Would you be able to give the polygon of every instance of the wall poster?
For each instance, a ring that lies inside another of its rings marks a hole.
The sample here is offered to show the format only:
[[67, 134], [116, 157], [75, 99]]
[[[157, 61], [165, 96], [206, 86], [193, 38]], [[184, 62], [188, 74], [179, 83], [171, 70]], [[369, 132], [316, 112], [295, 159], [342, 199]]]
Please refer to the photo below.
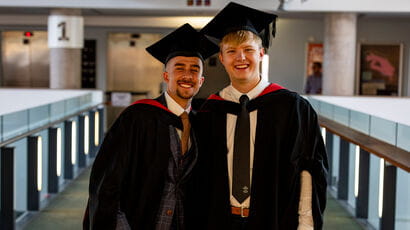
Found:
[[403, 48], [402, 44], [360, 44], [359, 65], [358, 75], [359, 77], [358, 81], [359, 83], [358, 87], [359, 95], [382, 95], [399, 96], [401, 95], [402, 63], [402, 54]]

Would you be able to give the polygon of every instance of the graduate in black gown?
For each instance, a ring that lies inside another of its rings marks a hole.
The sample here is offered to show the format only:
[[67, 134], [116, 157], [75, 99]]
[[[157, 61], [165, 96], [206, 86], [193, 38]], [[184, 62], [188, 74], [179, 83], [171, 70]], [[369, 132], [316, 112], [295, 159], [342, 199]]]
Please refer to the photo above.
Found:
[[167, 86], [167, 91], [156, 99], [145, 99], [137, 101], [125, 109], [108, 132], [104, 140], [93, 165], [90, 178], [88, 205], [84, 219], [84, 229], [155, 229], [162, 230], [186, 228], [185, 218], [190, 213], [185, 194], [187, 184], [191, 178], [191, 173], [196, 163], [198, 154], [196, 141], [193, 132], [189, 132], [189, 123], [185, 116], [193, 114], [190, 110], [191, 98], [197, 93], [203, 82], [203, 63], [205, 59], [218, 51], [218, 47], [194, 29], [189, 24], [185, 24], [155, 44], [147, 48], [147, 51], [165, 65], [163, 76]]
[[198, 180], [198, 189], [197, 198], [203, 206], [197, 216], [198, 220], [206, 220], [196, 229], [227, 229], [294, 230], [321, 229], [326, 201], [326, 190], [327, 156], [315, 112], [309, 103], [299, 95], [277, 84], [272, 84], [260, 76], [260, 64], [265, 51], [263, 47], [269, 46], [270, 33], [269, 24], [274, 23], [277, 16], [234, 3], [230, 3], [207, 24], [200, 32], [220, 40], [220, 49], [219, 58], [230, 78], [231, 84], [216, 94], [210, 96], [198, 112], [199, 138]]

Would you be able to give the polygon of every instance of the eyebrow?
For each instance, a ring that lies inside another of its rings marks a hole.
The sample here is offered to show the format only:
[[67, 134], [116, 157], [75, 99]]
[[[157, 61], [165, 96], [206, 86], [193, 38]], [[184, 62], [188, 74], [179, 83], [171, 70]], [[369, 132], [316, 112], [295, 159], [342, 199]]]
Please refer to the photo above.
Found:
[[227, 47], [223, 50], [233, 49], [237, 48], [233, 46], [229, 46]]
[[[225, 50], [232, 49], [236, 49], [239, 47], [237, 46], [229, 46], [224, 49]], [[252, 45], [247, 45], [243, 47], [241, 48], [256, 48]]]
[[[178, 67], [184, 67], [187, 65], [183, 63], [177, 63], [173, 66]], [[190, 66], [192, 67], [200, 68], [200, 65], [195, 64], [193, 65]]]
[[182, 67], [187, 66], [185, 64], [181, 63], [175, 63], [174, 67], [175, 66], [178, 67], [178, 66]]

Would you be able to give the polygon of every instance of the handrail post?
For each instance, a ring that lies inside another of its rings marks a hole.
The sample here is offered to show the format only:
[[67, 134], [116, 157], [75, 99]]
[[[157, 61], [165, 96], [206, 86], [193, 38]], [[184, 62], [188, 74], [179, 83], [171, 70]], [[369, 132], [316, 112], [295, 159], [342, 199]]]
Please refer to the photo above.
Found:
[[384, 175], [383, 198], [383, 208], [382, 215], [380, 223], [380, 230], [388, 230], [395, 229], [395, 218], [396, 196], [396, 188], [397, 168], [393, 165], [386, 163], [385, 162]]
[[340, 138], [340, 149], [339, 170], [339, 177], [337, 191], [337, 198], [341, 200], [347, 200], [348, 198], [348, 188], [349, 168], [349, 147], [350, 143], [342, 138]]
[[100, 106], [98, 107], [99, 117], [100, 117], [99, 120], [99, 141], [98, 146], [100, 146], [104, 138], [104, 134], [105, 130], [104, 129], [105, 123], [104, 119], [105, 119], [104, 113], [105, 109], [104, 108], [106, 107], [102, 106]]
[[333, 137], [334, 135], [326, 129], [326, 142], [325, 144], [328, 157], [329, 166], [328, 175], [328, 183], [329, 187], [333, 185], [333, 164], [332, 166], [333, 158]]
[[28, 152], [27, 169], [27, 209], [30, 211], [38, 211], [40, 207], [39, 203], [38, 176], [39, 176], [38, 171], [39, 167], [38, 162], [38, 157], [41, 152], [38, 152], [38, 140], [39, 136], [29, 136], [27, 139], [27, 148]]
[[367, 219], [368, 217], [368, 212], [369, 194], [370, 162], [370, 153], [362, 149], [360, 149], [359, 166], [358, 191], [358, 195], [356, 201], [356, 217], [358, 218], [362, 218]]
[[79, 126], [78, 141], [78, 164], [79, 168], [81, 168], [85, 167], [86, 163], [86, 158], [84, 148], [85, 143], [84, 139], [85, 133], [85, 115], [80, 115], [78, 118], [79, 122]]
[[94, 158], [96, 154], [95, 137], [95, 112], [96, 114], [95, 110], [90, 110], [89, 113], [89, 125], [90, 129], [89, 136], [89, 143], [90, 145], [89, 152], [90, 150], [89, 157]]
[[2, 147], [0, 151], [0, 176], [1, 174], [0, 183], [1, 198], [0, 203], [0, 229], [6, 229], [15, 230], [15, 223], [14, 200], [14, 148], [10, 147]]
[[[58, 136], [59, 128], [49, 128], [48, 131], [48, 146], [49, 150], [48, 157], [48, 192], [51, 193], [58, 193], [59, 187], [59, 178], [57, 174], [57, 154], [62, 154], [61, 153], [61, 140], [57, 142], [57, 138], [61, 138], [61, 130], [60, 132], [60, 136]], [[60, 144], [59, 149], [60, 147], [60, 152], [58, 153], [57, 152], [58, 144]]]
[[64, 179], [73, 179], [73, 174], [72, 155], [72, 148], [74, 148], [77, 146], [72, 146], [72, 123], [74, 122], [69, 120], [64, 122], [64, 134], [65, 132], [64, 139]]

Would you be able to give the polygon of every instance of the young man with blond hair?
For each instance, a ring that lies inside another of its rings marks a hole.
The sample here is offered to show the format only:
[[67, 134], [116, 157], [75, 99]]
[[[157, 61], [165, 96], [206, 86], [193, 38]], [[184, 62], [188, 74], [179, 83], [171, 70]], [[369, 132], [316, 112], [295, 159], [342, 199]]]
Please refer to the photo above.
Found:
[[230, 3], [201, 30], [205, 35], [221, 40], [219, 58], [229, 76], [231, 84], [216, 94], [209, 97], [198, 115], [198, 123], [202, 126], [199, 141], [200, 156], [198, 163], [198, 199], [204, 204], [198, 217], [207, 220], [198, 229], [259, 229], [294, 230], [321, 229], [323, 222], [322, 216], [326, 201], [326, 186], [327, 158], [316, 115], [309, 103], [296, 93], [292, 92], [277, 84], [273, 84], [261, 78], [260, 64], [265, 53], [264, 47], [269, 47], [270, 30], [268, 25], [275, 21], [276, 16], [234, 3]]

